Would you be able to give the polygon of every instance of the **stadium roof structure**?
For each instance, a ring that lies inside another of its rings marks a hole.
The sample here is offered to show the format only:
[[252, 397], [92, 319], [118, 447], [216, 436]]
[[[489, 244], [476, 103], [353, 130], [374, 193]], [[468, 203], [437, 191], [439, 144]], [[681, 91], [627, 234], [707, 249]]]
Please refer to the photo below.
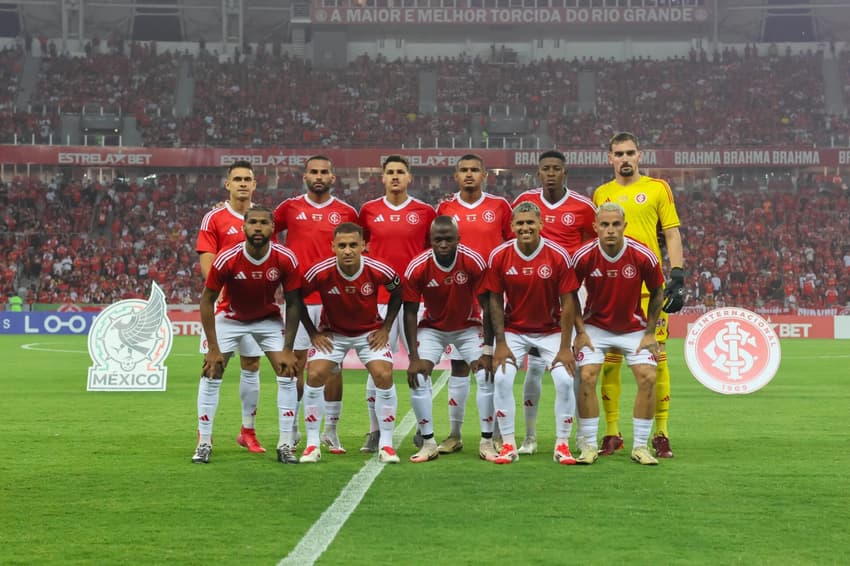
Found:
[[420, 35], [425, 31], [436, 40], [490, 34], [496, 42], [504, 34], [521, 36], [542, 29], [539, 22], [523, 23], [528, 20], [487, 21], [483, 26], [451, 26], [428, 20], [406, 22], [413, 25], [388, 25], [380, 21], [332, 22], [327, 15], [329, 10], [347, 10], [351, 13], [377, 13], [382, 10], [474, 10], [488, 9], [530, 13], [535, 11], [604, 10], [676, 9], [691, 8], [698, 12], [698, 26], [645, 25], [638, 29], [627, 23], [591, 26], [564, 23], [573, 39], [590, 33], [596, 40], [611, 33], [612, 41], [626, 29], [639, 36], [689, 35], [727, 43], [770, 41], [771, 26], [781, 30], [783, 22], [805, 19], [811, 22], [811, 32], [799, 37], [778, 35], [775, 41], [850, 41], [850, 3], [846, 0], [19, 0], [0, 4], [0, 16], [7, 21], [0, 25], [0, 35], [77, 39], [107, 38], [164, 41], [203, 41], [236, 43], [285, 41], [290, 35], [292, 26], [346, 29], [355, 37], [390, 33], [394, 36]]

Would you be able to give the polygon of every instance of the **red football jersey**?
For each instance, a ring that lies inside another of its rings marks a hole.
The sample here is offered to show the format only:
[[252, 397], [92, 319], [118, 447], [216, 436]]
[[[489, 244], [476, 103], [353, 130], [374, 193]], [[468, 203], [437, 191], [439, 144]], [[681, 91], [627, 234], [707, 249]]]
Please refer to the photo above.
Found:
[[196, 248], [196, 253], [211, 253], [216, 254], [221, 251], [245, 240], [243, 229], [244, 216], [233, 209], [228, 202], [222, 207], [209, 211], [203, 218], [197, 239]]
[[273, 242], [266, 256], [261, 261], [250, 257], [245, 250], [245, 243], [240, 243], [219, 253], [214, 260], [206, 281], [206, 287], [219, 292], [227, 284], [230, 299], [229, 304], [219, 304], [216, 312], [225, 312], [227, 318], [245, 322], [271, 318], [281, 318], [280, 308], [275, 301], [275, 292], [281, 285], [286, 292], [300, 288], [300, 274], [295, 254], [286, 247]]
[[593, 227], [596, 208], [591, 199], [567, 189], [566, 193], [563, 198], [553, 204], [543, 198], [544, 189], [538, 188], [523, 192], [517, 197], [512, 204], [513, 209], [522, 202], [532, 202], [540, 208], [543, 227], [541, 232], [542, 236], [556, 243], [571, 253], [580, 247], [582, 243], [597, 236]]
[[485, 279], [485, 289], [491, 292], [505, 295], [505, 330], [519, 334], [559, 332], [561, 311], [560, 296], [577, 290], [579, 286], [574, 273], [570, 266], [571, 261], [568, 253], [562, 247], [542, 237], [538, 247], [530, 256], [523, 256], [513, 239], [496, 248], [489, 258], [488, 273]]
[[470, 204], [461, 199], [459, 193], [455, 193], [450, 200], [442, 202], [437, 206], [437, 215], [445, 215], [454, 217], [458, 224], [462, 243], [480, 254], [484, 257], [488, 257], [491, 251], [506, 240], [513, 238], [511, 227], [512, 208], [506, 199], [484, 192], [481, 197], [476, 203]]
[[424, 251], [411, 261], [405, 272], [405, 284], [403, 290], [403, 301], [408, 302], [420, 302], [424, 297], [425, 313], [418, 326], [424, 328], [432, 328], [444, 331], [451, 331], [482, 325], [481, 312], [477, 297], [486, 271], [486, 264], [482, 256], [473, 250], [463, 245], [459, 245], [454, 263], [446, 269], [437, 263], [432, 250]]
[[[286, 230], [286, 236], [283, 241], [296, 255], [304, 271], [333, 255], [333, 232], [337, 226], [345, 222], [357, 222], [357, 212], [353, 207], [334, 197], [321, 204], [314, 202], [305, 194], [285, 200], [274, 210], [275, 234]], [[306, 304], [321, 304], [319, 295], [305, 293], [304, 300]]]
[[646, 317], [641, 305], [641, 290], [644, 282], [649, 290], [661, 287], [664, 282], [661, 266], [652, 250], [633, 239], [626, 237], [624, 247], [616, 257], [608, 257], [601, 248], [598, 239], [588, 242], [577, 251], [573, 259], [573, 266], [579, 281], [583, 281], [588, 292], [583, 317], [585, 323], [616, 333], [628, 333], [646, 329]]
[[[357, 222], [364, 228], [364, 237], [368, 244], [369, 254], [385, 262], [398, 273], [403, 273], [412, 259], [430, 246], [430, 226], [437, 213], [430, 205], [411, 197], [402, 204], [395, 206], [388, 202], [386, 196], [366, 202], [361, 208]], [[380, 286], [378, 301], [384, 305], [390, 297], [384, 288]]]
[[329, 258], [308, 269], [304, 275], [302, 285], [304, 294], [316, 291], [320, 294], [323, 307], [320, 322], [320, 330], [326, 330], [349, 336], [357, 336], [380, 328], [383, 321], [378, 312], [377, 290], [381, 285], [391, 291], [401, 284], [399, 275], [389, 266], [373, 258], [363, 255], [361, 262], [361, 266], [357, 273], [350, 277], [342, 273], [338, 267], [336, 257]]

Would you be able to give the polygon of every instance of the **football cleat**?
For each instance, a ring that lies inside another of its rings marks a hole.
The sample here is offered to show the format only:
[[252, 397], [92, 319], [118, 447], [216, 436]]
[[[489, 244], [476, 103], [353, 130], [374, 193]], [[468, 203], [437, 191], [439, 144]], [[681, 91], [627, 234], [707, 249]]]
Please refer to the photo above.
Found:
[[366, 434], [363, 446], [359, 449], [361, 453], [373, 453], [377, 452], [378, 448], [379, 441], [380, 435], [380, 431], [373, 431]]
[[399, 463], [400, 459], [397, 454], [395, 450], [390, 446], [383, 446], [379, 451], [378, 457], [380, 462], [385, 464], [392, 463]]
[[410, 461], [414, 463], [421, 463], [431, 461], [439, 457], [439, 451], [435, 442], [431, 439], [423, 443], [419, 451], [410, 457]]
[[652, 439], [652, 445], [655, 450], [655, 454], [656, 458], [673, 458], [673, 453], [671, 449], [668, 437], [662, 433], [657, 433]]
[[289, 445], [283, 444], [277, 448], [277, 459], [279, 463], [286, 464], [298, 464], [299, 460], [294, 456], [292, 449]]
[[495, 448], [491, 439], [482, 438], [479, 445], [479, 457], [483, 460], [490, 462], [493, 462], [499, 456], [499, 452]]
[[553, 458], [555, 462], [564, 465], [573, 465], [577, 463], [576, 459], [572, 455], [568, 446], [566, 443], [561, 443], [555, 447]]
[[205, 464], [209, 463], [210, 459], [211, 452], [212, 446], [209, 444], [199, 444], [196, 449], [191, 459], [192, 463]]
[[622, 450], [624, 447], [624, 442], [621, 434], [616, 435], [618, 436], [607, 435], [603, 437], [601, 447], [598, 454], [600, 456], [609, 456], [614, 454], [618, 450]]
[[537, 452], [538, 448], [536, 437], [532, 436], [527, 436], [523, 441], [519, 449], [518, 450], [518, 454], [523, 455], [532, 455]]
[[299, 460], [300, 463], [317, 463], [321, 458], [321, 451], [319, 447], [320, 446], [312, 445], [307, 446]]
[[321, 437], [321, 444], [328, 448], [329, 453], [336, 455], [345, 454], [346, 450], [342, 446], [336, 434], [332, 436], [328, 434], [323, 434]]
[[439, 444], [438, 449], [440, 454], [449, 454], [457, 452], [463, 449], [463, 440], [459, 437], [449, 436], [443, 441]]
[[590, 465], [594, 463], [598, 459], [599, 452], [595, 444], [586, 443], [581, 447], [581, 451], [579, 457], [575, 460], [577, 464]]
[[651, 455], [647, 446], [638, 446], [633, 449], [631, 453], [631, 460], [642, 465], [658, 465], [658, 460]]
[[503, 443], [502, 448], [497, 457], [492, 461], [496, 464], [511, 464], [519, 460], [519, 456], [515, 448], [511, 444]]
[[242, 427], [239, 434], [236, 439], [236, 440], [239, 445], [246, 448], [253, 453], [265, 453], [266, 449], [261, 445], [256, 437], [255, 429], [243, 427]]

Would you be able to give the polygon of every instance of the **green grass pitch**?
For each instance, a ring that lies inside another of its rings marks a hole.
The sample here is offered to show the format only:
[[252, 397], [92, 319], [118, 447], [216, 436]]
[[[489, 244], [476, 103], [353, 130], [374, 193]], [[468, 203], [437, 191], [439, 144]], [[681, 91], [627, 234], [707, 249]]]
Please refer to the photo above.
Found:
[[[464, 451], [418, 466], [406, 461], [415, 450], [408, 435], [400, 450], [402, 465], [385, 467], [318, 564], [474, 564], [496, 561], [511, 564], [617, 563], [660, 564], [845, 564], [850, 550], [850, 425], [850, 347], [846, 341], [785, 340], [780, 372], [767, 387], [749, 396], [722, 396], [706, 390], [687, 373], [678, 339], [669, 345], [673, 383], [670, 429], [675, 458], [652, 468], [631, 464], [626, 450], [586, 468], [553, 464], [552, 382], [546, 377], [539, 427], [540, 453], [510, 466], [498, 467], [478, 460], [474, 387], [468, 403]], [[273, 449], [264, 455], [250, 454], [233, 442], [240, 423], [236, 366], [227, 371], [215, 427], [215, 448], [210, 466], [189, 463], [195, 442], [196, 394], [201, 358], [197, 353], [197, 337], [176, 337], [169, 361], [167, 393], [86, 393], [88, 358], [85, 337], [3, 336], [0, 341], [4, 369], [0, 374], [0, 564], [275, 564], [287, 555], [369, 458], [357, 452], [367, 428], [362, 372], [347, 372], [341, 438], [349, 453], [343, 456], [325, 455], [320, 465], [283, 466], [276, 463]], [[271, 449], [277, 440], [276, 395], [272, 373], [264, 363], [257, 436]], [[633, 379], [624, 371], [623, 430], [630, 447], [630, 408], [634, 393]], [[438, 438], [447, 432], [446, 390], [434, 402]], [[410, 409], [404, 373], [398, 370], [399, 418]]]

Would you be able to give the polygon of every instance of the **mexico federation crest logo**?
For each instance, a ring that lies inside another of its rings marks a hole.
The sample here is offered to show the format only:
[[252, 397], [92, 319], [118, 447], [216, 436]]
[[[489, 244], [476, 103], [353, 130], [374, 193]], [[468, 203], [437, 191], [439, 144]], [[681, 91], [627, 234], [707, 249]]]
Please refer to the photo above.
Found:
[[163, 292], [154, 282], [149, 300], [134, 299], [122, 300], [107, 307], [94, 320], [88, 336], [88, 350], [94, 365], [89, 368], [87, 391], [166, 391], [167, 368], [163, 364], [172, 346], [172, 328], [166, 313], [166, 304]]
[[768, 384], [776, 373], [780, 364], [781, 354], [779, 339], [769, 323], [759, 315], [748, 310], [734, 307], [714, 309], [703, 315], [690, 326], [685, 342], [685, 360], [691, 372], [698, 381], [713, 391], [724, 394], [746, 394], [754, 392]]

